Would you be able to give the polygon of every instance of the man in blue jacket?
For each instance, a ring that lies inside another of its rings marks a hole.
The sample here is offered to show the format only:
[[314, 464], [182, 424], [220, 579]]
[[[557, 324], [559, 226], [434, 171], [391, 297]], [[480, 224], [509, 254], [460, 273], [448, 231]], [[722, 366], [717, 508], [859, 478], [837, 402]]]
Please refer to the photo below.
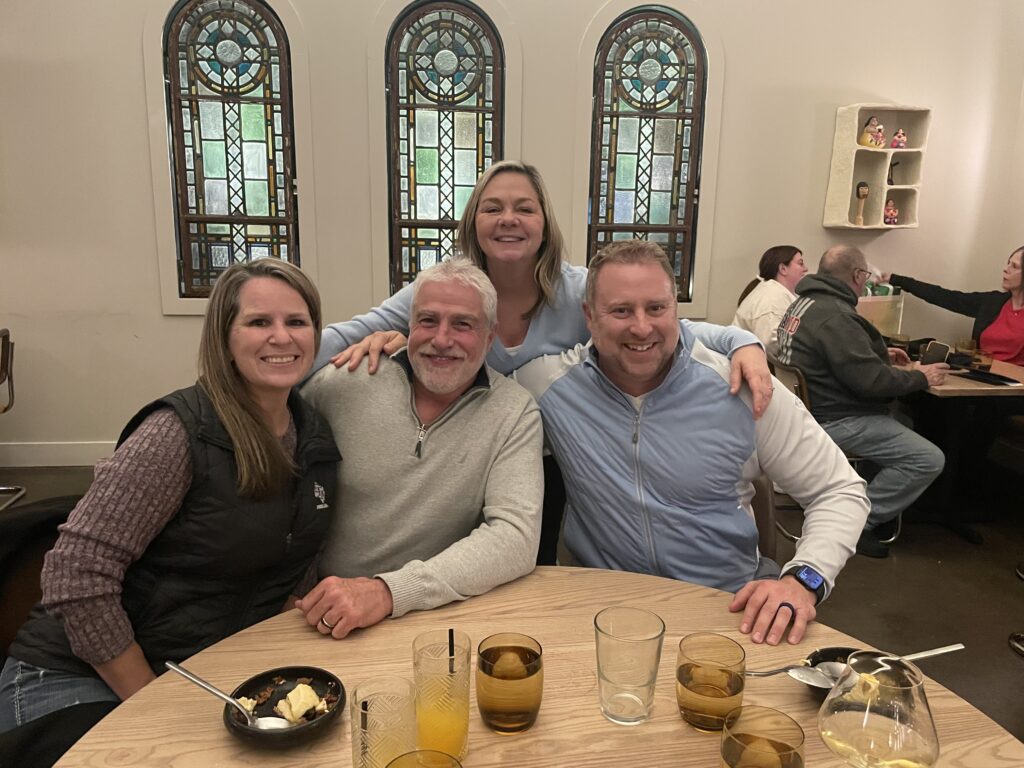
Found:
[[[606, 247], [591, 261], [584, 307], [593, 345], [535, 360], [517, 372], [516, 379], [534, 394], [541, 409], [546, 436], [565, 476], [568, 500], [563, 542], [582, 565], [656, 574], [736, 592], [729, 610], [744, 611], [739, 628], [756, 642], [778, 644], [790, 623], [789, 642], [798, 643], [853, 549], [868, 512], [863, 481], [852, 471], [846, 458], [791, 394], [774, 397], [760, 420], [754, 421], [748, 392], [730, 395], [728, 358], [709, 350], [694, 337], [694, 324], [677, 320], [673, 272], [660, 246], [642, 241], [622, 241]], [[793, 559], [783, 569], [758, 554], [756, 525], [750, 507], [753, 481], [763, 470], [806, 508], [805, 525]]]

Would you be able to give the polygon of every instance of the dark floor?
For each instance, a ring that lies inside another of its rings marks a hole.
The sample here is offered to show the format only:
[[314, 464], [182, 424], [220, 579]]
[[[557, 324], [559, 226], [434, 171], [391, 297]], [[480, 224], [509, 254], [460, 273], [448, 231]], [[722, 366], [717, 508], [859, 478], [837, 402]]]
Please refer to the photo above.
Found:
[[[1024, 741], [1024, 659], [1011, 650], [1006, 641], [1011, 632], [1024, 630], [1024, 582], [1014, 574], [1015, 564], [1024, 559], [1024, 517], [1019, 506], [995, 522], [975, 524], [986, 540], [982, 545], [970, 544], [943, 527], [922, 523], [908, 523], [887, 560], [853, 557], [841, 574], [832, 597], [819, 609], [819, 620], [877, 647], [901, 654], [963, 641], [967, 650], [919, 662], [925, 673], [963, 697]], [[0, 484], [15, 483], [29, 487], [24, 501], [84, 491], [91, 479], [91, 468], [0, 468]], [[779, 559], [784, 562], [792, 554], [792, 544], [779, 537]], [[779, 512], [785, 523], [799, 527], [799, 513]]]

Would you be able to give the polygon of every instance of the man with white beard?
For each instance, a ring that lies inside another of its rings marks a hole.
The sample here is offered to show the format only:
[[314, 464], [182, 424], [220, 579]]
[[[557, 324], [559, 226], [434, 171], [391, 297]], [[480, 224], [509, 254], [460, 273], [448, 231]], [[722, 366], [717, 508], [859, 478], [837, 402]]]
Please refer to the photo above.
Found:
[[354, 372], [326, 365], [301, 391], [331, 426], [341, 455], [336, 515], [319, 563], [320, 583], [296, 604], [320, 633], [342, 639], [353, 629], [480, 594], [533, 570], [538, 546], [543, 490], [541, 418], [536, 404], [521, 386], [490, 369], [483, 361], [495, 336], [497, 296], [486, 274], [466, 260], [446, 261], [419, 274], [415, 281], [407, 349], [382, 362], [372, 377], [364, 365]]

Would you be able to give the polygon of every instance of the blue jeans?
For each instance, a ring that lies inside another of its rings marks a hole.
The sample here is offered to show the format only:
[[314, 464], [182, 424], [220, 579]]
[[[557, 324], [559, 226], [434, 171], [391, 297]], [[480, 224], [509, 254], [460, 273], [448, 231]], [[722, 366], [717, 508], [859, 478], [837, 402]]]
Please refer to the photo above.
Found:
[[879, 466], [879, 473], [867, 484], [867, 495], [872, 508], [865, 527], [870, 529], [893, 519], [914, 502], [941, 472], [944, 466], [944, 455], [940, 449], [889, 415], [864, 415], [844, 418], [820, 424], [822, 428], [844, 452], [864, 458]]
[[105, 701], [121, 702], [119, 697], [99, 678], [66, 672], [39, 668], [8, 656], [0, 674], [0, 734], [42, 716], [75, 704]]

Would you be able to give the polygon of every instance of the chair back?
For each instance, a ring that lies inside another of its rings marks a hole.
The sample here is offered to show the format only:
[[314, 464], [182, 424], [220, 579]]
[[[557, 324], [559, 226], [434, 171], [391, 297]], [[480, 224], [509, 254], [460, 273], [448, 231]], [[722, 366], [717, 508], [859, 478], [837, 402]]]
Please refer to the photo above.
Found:
[[58, 526], [65, 521], [81, 496], [73, 495], [40, 500], [21, 505], [0, 513], [0, 658], [5, 657], [9, 646], [32, 608], [41, 599], [40, 576], [45, 554], [52, 548], [58, 537]]
[[758, 531], [758, 548], [762, 556], [775, 560], [777, 555], [774, 492], [770, 479], [762, 473], [753, 482], [755, 493], [751, 501], [751, 505]]
[[773, 356], [769, 355], [768, 360], [769, 367], [776, 378], [789, 390], [799, 397], [809, 412], [811, 408], [810, 401], [806, 380], [803, 373], [798, 367], [783, 363]]
[[7, 384], [8, 396], [6, 405], [0, 403], [0, 414], [12, 409], [14, 402], [14, 390], [13, 367], [14, 344], [10, 337], [9, 329], [0, 329], [0, 385]]

